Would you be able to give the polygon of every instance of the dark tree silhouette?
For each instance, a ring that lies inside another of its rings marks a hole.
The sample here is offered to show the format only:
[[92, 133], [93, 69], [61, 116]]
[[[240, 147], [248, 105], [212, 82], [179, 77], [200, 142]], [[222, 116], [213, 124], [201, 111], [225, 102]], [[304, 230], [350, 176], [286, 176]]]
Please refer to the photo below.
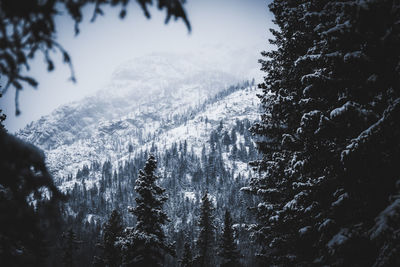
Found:
[[120, 266], [121, 260], [121, 253], [118, 247], [116, 247], [115, 243], [122, 234], [123, 230], [122, 219], [120, 214], [117, 210], [113, 210], [108, 221], [105, 223], [103, 233], [104, 259], [106, 265], [111, 267], [116, 266]]
[[214, 217], [213, 213], [214, 209], [213, 205], [209, 198], [208, 192], [205, 192], [202, 198], [202, 204], [200, 212], [199, 225], [200, 230], [196, 245], [197, 245], [198, 254], [195, 259], [196, 266], [202, 266], [200, 267], [209, 266], [213, 266], [215, 262], [215, 232]]
[[234, 234], [232, 226], [232, 219], [229, 211], [227, 210], [225, 211], [224, 222], [224, 226], [221, 240], [220, 249], [219, 255], [222, 259], [221, 267], [239, 267], [240, 265], [239, 258], [240, 260], [240, 255], [237, 249], [237, 247], [235, 241]]
[[264, 111], [261, 122], [254, 125], [253, 130], [263, 159], [253, 163], [258, 173], [251, 181], [250, 186], [243, 189], [259, 196], [261, 200], [255, 208], [258, 213], [258, 226], [253, 228], [262, 245], [262, 249], [258, 254], [268, 265], [289, 266], [293, 265], [308, 266], [312, 265], [343, 266], [396, 266], [400, 264], [399, 249], [400, 202], [398, 198], [400, 169], [397, 160], [400, 156], [400, 78], [399, 74], [400, 58], [400, 32], [397, 26], [400, 19], [399, 4], [394, 0], [371, 1], [306, 1], [278, 0], [269, 5], [279, 29], [271, 30], [275, 38], [270, 42], [277, 46], [276, 50], [263, 53], [262, 69], [267, 73], [260, 87], [264, 92], [260, 96]]
[[[16, 111], [17, 116], [20, 112], [18, 105], [18, 96], [25, 83], [33, 87], [37, 87], [38, 83], [33, 77], [22, 74], [24, 70], [29, 70], [29, 62], [36, 54], [42, 54], [47, 62], [47, 70], [52, 71], [55, 67], [54, 62], [50, 55], [52, 51], [57, 50], [62, 54], [63, 62], [69, 65], [71, 73], [71, 80], [75, 81], [74, 72], [70, 55], [56, 39], [56, 30], [55, 19], [57, 15], [63, 12], [67, 13], [75, 23], [75, 34], [79, 34], [79, 24], [83, 18], [83, 9], [88, 6], [92, 6], [93, 10], [92, 23], [100, 15], [104, 15], [103, 6], [121, 7], [120, 18], [126, 17], [128, 6], [134, 1], [124, 0], [82, 0], [78, 1], [70, 0], [2, 0], [0, 3], [0, 74], [4, 75], [6, 79], [6, 84], [0, 93], [5, 93], [11, 86], [15, 88], [16, 95], [15, 99]], [[166, 18], [165, 22], [168, 23], [171, 17], [182, 18], [190, 32], [191, 27], [183, 7], [183, 0], [156, 0], [158, 9], [166, 9]], [[150, 14], [148, 8], [154, 2], [151, 0], [136, 0], [144, 12], [145, 17], [150, 18]]]

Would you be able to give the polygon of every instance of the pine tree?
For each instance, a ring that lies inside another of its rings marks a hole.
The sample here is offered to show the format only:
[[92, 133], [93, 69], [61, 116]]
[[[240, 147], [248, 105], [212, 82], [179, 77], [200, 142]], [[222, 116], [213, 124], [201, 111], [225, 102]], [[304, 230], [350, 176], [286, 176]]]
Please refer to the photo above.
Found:
[[119, 239], [118, 243], [124, 253], [123, 265], [130, 266], [162, 266], [165, 254], [175, 255], [173, 245], [167, 242], [162, 226], [166, 224], [169, 220], [166, 214], [163, 210], [163, 205], [168, 198], [165, 193], [165, 190], [155, 183], [158, 178], [155, 174], [157, 163], [154, 156], [150, 155], [143, 170], [140, 170], [139, 175], [135, 183], [135, 190], [139, 195], [136, 199], [136, 208], [129, 208], [129, 212], [136, 216], [137, 222], [135, 227], [125, 229], [123, 237]]
[[224, 131], [222, 139], [223, 144], [227, 147], [231, 144], [231, 140], [227, 131]]
[[115, 246], [115, 243], [122, 234], [123, 230], [122, 219], [120, 214], [117, 210], [113, 210], [107, 223], [105, 223], [103, 233], [103, 242], [105, 262], [109, 267], [116, 266], [120, 266], [121, 262], [121, 254], [118, 247]]
[[[263, 159], [253, 163], [258, 174], [244, 190], [259, 195], [261, 200], [257, 207], [259, 223], [254, 231], [264, 245], [259, 254], [268, 265], [296, 265], [372, 266], [399, 262], [396, 234], [400, 227], [387, 223], [389, 219], [398, 222], [397, 216], [400, 202], [396, 200], [399, 167], [392, 159], [400, 157], [400, 129], [394, 118], [400, 117], [400, 94], [398, 69], [400, 58], [398, 49], [400, 32], [392, 26], [399, 21], [398, 7], [391, 1], [305, 1], [279, 0], [269, 5], [279, 29], [271, 31], [275, 38], [271, 42], [279, 49], [262, 53], [267, 58], [261, 61], [263, 70], [267, 73], [260, 87], [263, 91], [261, 99], [264, 110], [262, 121], [251, 127]], [[384, 238], [388, 233], [392, 238]]]
[[196, 243], [198, 252], [198, 254], [195, 259], [195, 264], [201, 267], [210, 266], [214, 265], [215, 252], [214, 254], [215, 246], [215, 234], [214, 232], [215, 228], [213, 220], [214, 215], [213, 214], [214, 209], [212, 203], [209, 198], [208, 192], [205, 192], [202, 198], [202, 204], [200, 212], [199, 224], [198, 225], [200, 229], [199, 235]]
[[221, 240], [220, 249], [219, 255], [222, 259], [221, 267], [236, 267], [240, 266], [240, 261], [239, 263], [240, 256], [239, 252], [238, 252], [234, 237], [234, 234], [232, 226], [232, 219], [229, 211], [227, 210], [225, 211], [224, 222], [224, 227]]
[[186, 242], [185, 241], [184, 247], [184, 251], [182, 257], [182, 259], [180, 261], [180, 266], [183, 267], [192, 267], [193, 265], [193, 261], [191, 248], [190, 243]]
[[230, 140], [231, 138], [231, 143], [234, 145], [235, 144], [237, 140], [237, 136], [235, 128], [234, 127], [231, 131], [231, 135]]

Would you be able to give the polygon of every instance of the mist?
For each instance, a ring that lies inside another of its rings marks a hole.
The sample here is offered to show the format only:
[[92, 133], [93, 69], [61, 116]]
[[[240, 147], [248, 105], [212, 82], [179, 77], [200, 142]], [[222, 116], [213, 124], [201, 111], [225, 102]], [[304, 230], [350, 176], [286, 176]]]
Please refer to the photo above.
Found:
[[106, 8], [104, 16], [98, 17], [94, 24], [90, 22], [92, 7], [86, 8], [83, 21], [80, 27], [80, 34], [75, 37], [73, 21], [65, 15], [60, 15], [56, 21], [58, 36], [58, 40], [71, 55], [77, 82], [73, 83], [69, 80], [70, 72], [68, 66], [62, 64], [62, 56], [59, 52], [54, 55], [56, 69], [52, 72], [47, 72], [44, 58], [37, 56], [31, 63], [30, 74], [38, 80], [39, 84], [37, 91], [26, 85], [19, 97], [21, 112], [19, 116], [15, 116], [14, 90], [10, 90], [0, 99], [0, 105], [7, 117], [5, 125], [10, 132], [16, 132], [30, 122], [36, 120], [49, 113], [60, 105], [81, 99], [107, 86], [116, 68], [125, 62], [145, 55], [157, 53], [172, 53], [186, 56], [190, 61], [191, 55], [199, 56], [217, 67], [229, 72], [239, 78], [255, 78], [259, 80], [262, 75], [257, 60], [261, 57], [260, 52], [268, 48], [267, 41], [269, 34], [267, 29], [272, 27], [272, 17], [265, 2], [260, 0], [214, 0], [199, 1], [191, 0], [185, 6], [192, 28], [190, 33], [182, 21], [174, 21], [164, 24], [165, 14], [155, 8], [151, 9], [151, 19], [146, 19], [138, 5], [129, 7], [127, 16], [122, 21], [118, 16], [119, 9]]

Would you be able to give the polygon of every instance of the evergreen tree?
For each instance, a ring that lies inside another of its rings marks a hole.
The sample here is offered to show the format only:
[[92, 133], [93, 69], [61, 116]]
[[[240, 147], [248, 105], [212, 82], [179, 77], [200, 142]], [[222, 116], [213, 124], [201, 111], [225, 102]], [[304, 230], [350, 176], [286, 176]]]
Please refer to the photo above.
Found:
[[136, 216], [137, 222], [135, 227], [125, 229], [123, 237], [118, 242], [122, 248], [124, 255], [123, 264], [127, 266], [162, 266], [165, 254], [175, 255], [173, 245], [167, 242], [162, 226], [166, 224], [169, 220], [166, 214], [163, 210], [163, 205], [168, 198], [165, 193], [165, 190], [155, 183], [158, 178], [155, 174], [157, 163], [153, 155], [150, 155], [143, 170], [140, 170], [139, 175], [135, 183], [135, 190], [139, 195], [136, 199], [136, 208], [129, 208], [129, 212]]
[[231, 144], [231, 140], [227, 131], [224, 131], [222, 141], [225, 146], [229, 146]]
[[257, 205], [258, 223], [255, 232], [263, 245], [259, 254], [265, 263], [272, 265], [290, 265], [371, 266], [396, 265], [400, 260], [396, 243], [399, 227], [389, 223], [388, 219], [398, 222], [399, 203], [396, 199], [399, 168], [393, 159], [400, 156], [400, 129], [394, 119], [400, 116], [399, 56], [400, 32], [392, 26], [399, 21], [398, 7], [391, 1], [306, 1], [278, 0], [269, 5], [279, 29], [271, 31], [275, 38], [270, 42], [277, 46], [277, 50], [263, 53], [266, 59], [261, 61], [263, 70], [267, 73], [260, 87], [264, 92], [260, 99], [264, 109], [261, 122], [252, 127], [262, 159], [252, 164], [259, 175], [251, 180], [250, 186], [242, 189], [261, 196], [261, 202]]
[[180, 261], [180, 266], [183, 267], [192, 267], [193, 265], [193, 261], [191, 248], [190, 243], [186, 242], [185, 241], [183, 255], [182, 254], [182, 259]]
[[221, 133], [222, 129], [224, 128], [223, 124], [223, 120], [220, 120], [219, 127], [218, 125], [217, 132], [220, 133]]
[[109, 267], [116, 266], [120, 266], [121, 262], [121, 254], [118, 247], [115, 246], [115, 243], [122, 234], [123, 230], [122, 219], [120, 214], [117, 210], [113, 210], [107, 222], [104, 226], [103, 235], [103, 242], [105, 262]]
[[200, 230], [196, 245], [197, 245], [198, 254], [195, 259], [195, 264], [201, 267], [212, 266], [215, 264], [215, 252], [214, 254], [215, 246], [215, 234], [214, 232], [215, 228], [213, 220], [214, 215], [213, 214], [214, 209], [212, 203], [209, 198], [208, 192], [205, 192], [202, 198], [202, 203], [200, 212], [200, 216], [198, 225]]
[[237, 136], [235, 128], [234, 127], [231, 131], [231, 135], [230, 140], [231, 138], [231, 143], [234, 145], [235, 144], [237, 140]]
[[236, 144], [233, 144], [230, 154], [230, 157], [234, 160], [238, 159], [238, 149]]
[[225, 211], [224, 222], [224, 227], [220, 246], [220, 250], [219, 255], [222, 259], [221, 267], [236, 267], [240, 266], [239, 259], [240, 259], [240, 255], [237, 249], [236, 242], [235, 244], [234, 234], [232, 226], [232, 219], [229, 211], [227, 210]]

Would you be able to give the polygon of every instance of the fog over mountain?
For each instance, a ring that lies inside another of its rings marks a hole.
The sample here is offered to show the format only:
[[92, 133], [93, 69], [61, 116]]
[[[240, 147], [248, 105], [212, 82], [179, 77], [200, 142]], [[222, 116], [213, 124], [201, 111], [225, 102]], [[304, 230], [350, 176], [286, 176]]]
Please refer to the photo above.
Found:
[[270, 36], [267, 28], [272, 24], [270, 14], [263, 0], [204, 0], [200, 1], [187, 1], [186, 9], [191, 18], [192, 30], [190, 34], [183, 23], [172, 21], [166, 26], [164, 14], [155, 7], [150, 8], [151, 20], [146, 19], [137, 5], [133, 5], [124, 19], [119, 19], [118, 9], [105, 7], [105, 16], [99, 16], [95, 23], [91, 23], [92, 8], [86, 8], [82, 11], [84, 16], [80, 26], [81, 32], [78, 36], [74, 36], [74, 23], [66, 16], [62, 14], [56, 17], [57, 41], [62, 44], [70, 54], [74, 67], [77, 83], [69, 81], [70, 74], [67, 66], [62, 64], [62, 55], [58, 53], [49, 53], [54, 58], [55, 70], [47, 73], [45, 61], [42, 56], [36, 56], [31, 63], [31, 69], [25, 74], [35, 76], [39, 83], [38, 90], [33, 90], [27, 85], [20, 94], [21, 116], [15, 116], [14, 95], [12, 91], [0, 98], [0, 107], [8, 117], [5, 123], [9, 132], [14, 132], [20, 129], [30, 122], [38, 119], [42, 116], [49, 113], [58, 106], [83, 98], [106, 86], [111, 78], [113, 70], [122, 63], [135, 58], [144, 56], [154, 53], [172, 53], [189, 58], [194, 56], [213, 61], [230, 73], [239, 74], [240, 78], [252, 68], [258, 73], [250, 76], [260, 76], [258, 60], [266, 42], [264, 38]]
[[[137, 148], [142, 144], [136, 139], [145, 137], [161, 131], [160, 127], [167, 127], [161, 122], [174, 123], [174, 118], [182, 116], [193, 116], [197, 114], [186, 114], [202, 105], [206, 100], [232, 85], [245, 80], [219, 69], [217, 65], [205, 62], [204, 58], [199, 60], [170, 54], [156, 54], [135, 59], [120, 65], [114, 72], [110, 83], [104, 88], [93, 95], [81, 100], [62, 106], [48, 115], [20, 130], [17, 135], [27, 141], [31, 142], [46, 151], [50, 161], [53, 156], [58, 165], [65, 165], [71, 173], [80, 165], [71, 164], [71, 161], [88, 164], [90, 160], [99, 160], [108, 158], [106, 151], [95, 151], [96, 147], [93, 143], [104, 142], [107, 138], [109, 143], [115, 142], [114, 136], [122, 136]], [[85, 153], [86, 158], [77, 158], [67, 151], [74, 147], [79, 154]], [[66, 153], [66, 160], [59, 160], [60, 155]], [[87, 143], [88, 152], [83, 149], [82, 142]], [[102, 150], [108, 146], [104, 144], [96, 149]], [[257, 101], [254, 92], [252, 96], [253, 102]], [[54, 168], [51, 163], [49, 168]], [[243, 107], [247, 104], [242, 102]]]

